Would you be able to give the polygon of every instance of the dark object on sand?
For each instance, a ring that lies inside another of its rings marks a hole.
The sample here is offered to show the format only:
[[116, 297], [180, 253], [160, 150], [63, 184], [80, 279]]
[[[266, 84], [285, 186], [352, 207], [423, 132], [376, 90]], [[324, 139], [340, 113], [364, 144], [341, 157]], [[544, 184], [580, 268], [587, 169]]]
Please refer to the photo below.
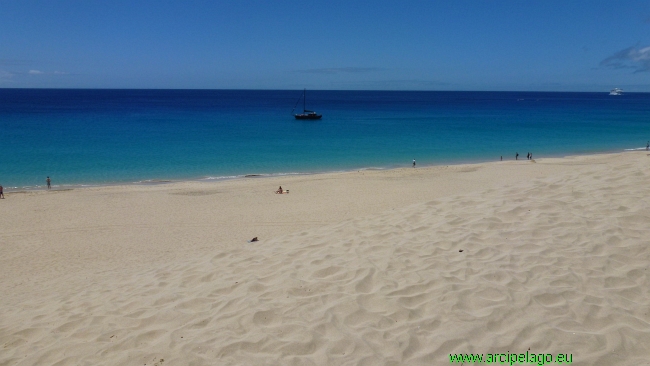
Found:
[[257, 237], [255, 237], [249, 242], [255, 242], [259, 241]]
[[461, 250], [460, 248], [459, 252], [463, 252], [462, 248]]

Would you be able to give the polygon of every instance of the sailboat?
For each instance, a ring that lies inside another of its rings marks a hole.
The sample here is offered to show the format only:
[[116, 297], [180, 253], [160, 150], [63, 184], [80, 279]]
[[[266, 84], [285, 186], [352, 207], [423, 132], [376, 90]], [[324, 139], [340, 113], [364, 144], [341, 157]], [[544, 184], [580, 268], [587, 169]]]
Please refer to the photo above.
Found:
[[[302, 96], [303, 98], [303, 113], [298, 114], [294, 114], [295, 119], [302, 120], [317, 120], [322, 118], [322, 115], [318, 114], [314, 111], [306, 110], [306, 89], [305, 89]], [[292, 110], [292, 114], [299, 102], [299, 99], [296, 103], [296, 106], [294, 106], [294, 110]]]

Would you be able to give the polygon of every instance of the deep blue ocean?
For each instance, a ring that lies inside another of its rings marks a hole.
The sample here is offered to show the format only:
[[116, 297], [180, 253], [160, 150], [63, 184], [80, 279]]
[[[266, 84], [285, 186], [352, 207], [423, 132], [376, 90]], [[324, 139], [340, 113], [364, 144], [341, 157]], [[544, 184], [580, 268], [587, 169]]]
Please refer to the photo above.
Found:
[[291, 113], [303, 90], [80, 90], [58, 89], [0, 89], [0, 184], [7, 188], [36, 188], [44, 185], [46, 176], [50, 176], [55, 186], [127, 183], [167, 180], [218, 179], [254, 174], [287, 174], [409, 166], [414, 158], [419, 166], [471, 162], [513, 159], [516, 152], [523, 156], [530, 152], [537, 158], [644, 148], [650, 137], [650, 93], [632, 93], [610, 97], [607, 91], [600, 93], [360, 91], [307, 91], [307, 108], [324, 115], [320, 121], [297, 121]]

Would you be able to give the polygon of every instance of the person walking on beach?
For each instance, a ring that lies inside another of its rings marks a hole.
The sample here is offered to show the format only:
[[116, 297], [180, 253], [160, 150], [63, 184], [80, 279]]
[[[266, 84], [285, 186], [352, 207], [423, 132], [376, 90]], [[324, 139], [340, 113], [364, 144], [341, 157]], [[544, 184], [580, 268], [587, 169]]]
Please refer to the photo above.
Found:
[[414, 158], [412, 165], [414, 169], [416, 165], [416, 162]]
[[518, 160], [518, 157], [519, 155], [517, 151], [516, 156], [516, 160]]
[[649, 151], [650, 149], [650, 141], [648, 141], [646, 145], [646, 151]]
[[50, 190], [51, 188], [51, 180], [49, 176], [46, 179], [47, 189]]
[[3, 188], [0, 184], [0, 198], [3, 199], [4, 199]]

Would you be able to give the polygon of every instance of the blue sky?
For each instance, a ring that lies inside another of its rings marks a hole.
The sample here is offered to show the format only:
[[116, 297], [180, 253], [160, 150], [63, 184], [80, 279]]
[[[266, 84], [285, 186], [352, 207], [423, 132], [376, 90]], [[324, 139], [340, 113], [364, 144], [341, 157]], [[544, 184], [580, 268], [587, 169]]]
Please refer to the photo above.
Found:
[[650, 1], [486, 1], [477, 0], [431, 1], [358, 1], [226, 0], [200, 1], [0, 0], [0, 88], [140, 88], [281, 89], [442, 90], [599, 91], [619, 87], [627, 91], [650, 92]]

